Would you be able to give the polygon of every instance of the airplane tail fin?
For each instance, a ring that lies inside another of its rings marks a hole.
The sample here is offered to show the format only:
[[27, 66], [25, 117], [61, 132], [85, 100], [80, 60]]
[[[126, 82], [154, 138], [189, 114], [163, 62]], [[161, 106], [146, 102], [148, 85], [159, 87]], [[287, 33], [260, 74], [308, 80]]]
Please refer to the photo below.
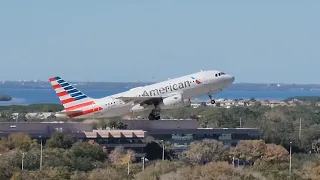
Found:
[[84, 108], [91, 105], [95, 104], [94, 99], [89, 97], [85, 94], [80, 91], [72, 85], [61, 78], [57, 76], [58, 77], [53, 77], [49, 79], [50, 82], [58, 97], [65, 109], [65, 111], [75, 112]]

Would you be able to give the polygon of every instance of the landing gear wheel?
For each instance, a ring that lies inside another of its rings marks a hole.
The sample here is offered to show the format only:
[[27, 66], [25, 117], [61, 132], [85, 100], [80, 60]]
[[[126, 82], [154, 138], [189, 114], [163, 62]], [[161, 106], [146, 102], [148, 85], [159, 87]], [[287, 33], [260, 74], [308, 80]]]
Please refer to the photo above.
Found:
[[160, 110], [153, 109], [149, 115], [148, 118], [150, 120], [160, 120], [161, 116], [160, 118]]
[[153, 114], [149, 114], [148, 119], [151, 120], [155, 120], [155, 116]]
[[215, 100], [213, 99], [211, 99], [211, 104], [215, 104]]

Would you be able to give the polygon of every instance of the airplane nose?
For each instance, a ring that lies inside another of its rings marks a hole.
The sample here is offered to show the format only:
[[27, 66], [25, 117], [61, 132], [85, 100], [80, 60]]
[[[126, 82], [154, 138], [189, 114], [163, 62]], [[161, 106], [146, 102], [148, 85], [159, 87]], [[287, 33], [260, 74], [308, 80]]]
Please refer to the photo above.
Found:
[[235, 81], [235, 77], [231, 75], [227, 75], [227, 81], [226, 79], [227, 83], [228, 85], [229, 83], [229, 85], [233, 83]]

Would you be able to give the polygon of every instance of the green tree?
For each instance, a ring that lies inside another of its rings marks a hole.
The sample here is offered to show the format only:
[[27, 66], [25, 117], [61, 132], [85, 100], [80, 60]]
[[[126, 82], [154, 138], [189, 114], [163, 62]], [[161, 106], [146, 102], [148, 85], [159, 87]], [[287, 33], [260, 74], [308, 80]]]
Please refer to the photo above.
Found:
[[57, 167], [52, 170], [53, 171], [51, 174], [50, 173], [51, 179], [64, 180], [70, 180], [71, 174], [72, 176], [71, 169], [68, 167]]
[[108, 155], [104, 152], [102, 147], [96, 144], [91, 144], [84, 142], [78, 142], [73, 145], [68, 154], [71, 160], [72, 167], [77, 170], [85, 171], [89, 171], [93, 169], [94, 167], [93, 162], [98, 161], [102, 162], [106, 160], [107, 156]]
[[8, 138], [1, 137], [0, 142], [0, 153], [6, 152], [10, 150], [10, 144], [8, 140], [6, 139]]
[[22, 152], [19, 150], [11, 150], [11, 151], [3, 153], [1, 153], [0, 158], [0, 179], [8, 179], [15, 173], [13, 172], [19, 171], [20, 168], [21, 170], [21, 164]]
[[40, 165], [40, 150], [38, 149], [34, 149], [30, 151], [24, 153], [24, 169], [29, 170], [35, 170], [39, 169]]
[[84, 172], [78, 171], [74, 171], [73, 175], [71, 175], [70, 179], [73, 180], [88, 180], [88, 174]]
[[138, 173], [134, 176], [134, 179], [137, 180], [159, 180], [162, 175], [186, 166], [187, 166], [187, 164], [181, 161], [173, 161], [163, 160], [165, 161], [160, 160], [153, 163], [146, 167], [145, 170]]
[[52, 148], [62, 148], [67, 149], [71, 148], [74, 142], [75, 142], [72, 136], [68, 135], [64, 135], [63, 133], [55, 132], [57, 133], [53, 133], [50, 139], [46, 142], [47, 147]]
[[127, 175], [124, 173], [118, 172], [116, 169], [112, 168], [108, 167], [110, 168], [102, 169], [95, 169], [89, 173], [88, 179], [91, 180], [103, 180], [107, 179], [110, 180], [123, 180], [127, 179]]
[[203, 166], [186, 167], [161, 176], [163, 179], [170, 180], [176, 180], [180, 179], [187, 180], [201, 180], [205, 179], [216, 180], [233, 180], [252, 179], [256, 179], [253, 175], [243, 170], [239, 171], [236, 169], [231, 165], [226, 162], [211, 162]]
[[132, 163], [135, 159], [135, 152], [129, 149], [130, 150], [127, 150], [120, 146], [119, 146], [112, 150], [108, 157], [111, 162], [116, 165], [124, 165], [128, 164], [128, 162]]
[[107, 126], [113, 129], [121, 129], [122, 130], [127, 129], [127, 124], [124, 123], [119, 121], [112, 121], [108, 123]]
[[189, 146], [187, 150], [181, 154], [181, 159], [189, 161], [192, 163], [196, 164], [205, 163], [216, 161], [220, 161], [228, 158], [229, 147], [224, 145], [223, 143], [213, 139], [205, 139], [201, 141], [192, 142]]
[[313, 142], [312, 145], [312, 150], [317, 154], [319, 154], [320, 152], [320, 140], [317, 140]]
[[45, 161], [43, 161], [43, 166], [46, 167], [54, 167], [67, 166], [71, 166], [71, 159], [69, 155], [68, 156], [69, 151], [65, 149], [55, 148], [47, 148], [43, 150], [43, 159], [45, 159]]
[[320, 176], [320, 165], [319, 163], [307, 162], [303, 165], [302, 169], [303, 177], [306, 179], [314, 180], [318, 180]]
[[25, 151], [29, 151], [29, 150], [37, 145], [36, 141], [31, 139], [29, 136], [29, 135], [22, 133], [16, 133], [14, 134], [10, 134], [8, 138], [9, 142], [14, 146], [12, 147]]
[[241, 140], [237, 145], [237, 146], [231, 149], [230, 154], [237, 159], [238, 159], [255, 162], [257, 160], [263, 157], [267, 149], [267, 146], [263, 140]]
[[273, 144], [267, 144], [267, 147], [263, 155], [263, 161], [266, 162], [273, 164], [278, 164], [282, 163], [290, 161], [289, 160], [289, 152], [283, 147], [279, 145]]

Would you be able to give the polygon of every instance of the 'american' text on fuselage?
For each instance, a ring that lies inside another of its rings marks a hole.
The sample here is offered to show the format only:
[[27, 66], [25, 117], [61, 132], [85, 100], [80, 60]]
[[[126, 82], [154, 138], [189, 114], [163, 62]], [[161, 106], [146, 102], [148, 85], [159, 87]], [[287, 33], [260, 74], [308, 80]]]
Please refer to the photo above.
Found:
[[181, 82], [176, 84], [170, 84], [167, 86], [156, 89], [153, 89], [149, 91], [149, 92], [145, 90], [142, 95], [143, 96], [158, 96], [158, 95], [174, 91], [181, 89], [183, 89], [187, 87], [190, 87], [191, 85], [190, 81], [183, 81], [185, 82]]

